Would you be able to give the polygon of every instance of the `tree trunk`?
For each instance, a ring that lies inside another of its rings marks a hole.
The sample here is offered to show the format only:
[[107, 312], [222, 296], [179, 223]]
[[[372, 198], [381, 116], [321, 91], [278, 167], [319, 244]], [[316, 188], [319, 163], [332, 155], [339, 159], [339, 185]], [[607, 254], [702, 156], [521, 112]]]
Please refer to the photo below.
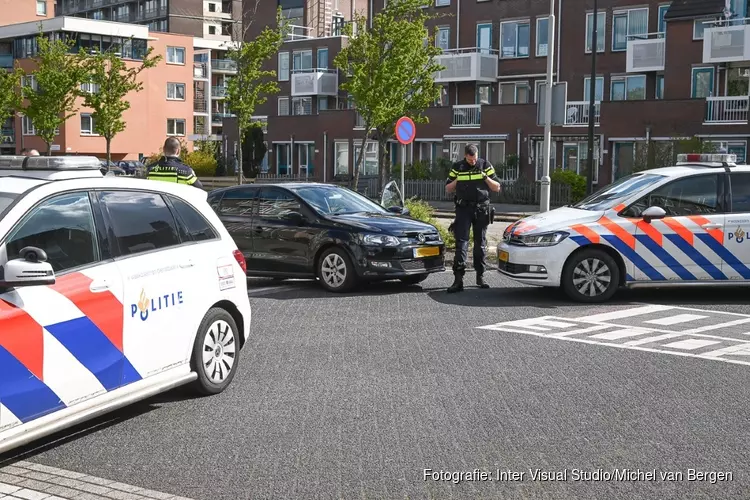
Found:
[[243, 135], [242, 131], [239, 127], [239, 116], [237, 117], [238, 123], [238, 140], [236, 154], [238, 169], [237, 175], [237, 179], [238, 185], [242, 185], [243, 173]]
[[369, 134], [366, 131], [364, 138], [362, 139], [359, 158], [356, 159], [353, 171], [352, 179], [351, 177], [350, 182], [349, 188], [357, 192], [358, 183], [359, 179], [360, 167], [364, 159], [366, 151], [365, 150], [367, 139]]
[[51, 146], [51, 142], [46, 142], [45, 140], [45, 142], [47, 146], [47, 151], [46, 156], [52, 156]]
[[111, 138], [105, 138], [106, 144], [106, 152], [107, 170], [109, 171], [111, 167]]
[[381, 135], [379, 142], [379, 175], [380, 179], [379, 183], [380, 191], [384, 190], [390, 176], [390, 165], [391, 161], [389, 147], [389, 142], [383, 140]]

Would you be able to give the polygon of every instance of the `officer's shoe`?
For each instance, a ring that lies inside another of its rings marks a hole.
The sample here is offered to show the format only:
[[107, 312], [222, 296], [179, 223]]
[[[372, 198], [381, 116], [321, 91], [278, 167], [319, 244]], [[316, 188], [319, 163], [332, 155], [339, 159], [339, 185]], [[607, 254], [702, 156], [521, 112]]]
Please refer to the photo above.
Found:
[[477, 274], [476, 279], [476, 284], [477, 284], [479, 288], [485, 289], [490, 288], [490, 286], [484, 279], [483, 275], [481, 274]]
[[460, 292], [464, 290], [463, 283], [463, 281], [461, 277], [455, 277], [453, 284], [447, 289], [448, 294], [449, 293], [453, 293]]

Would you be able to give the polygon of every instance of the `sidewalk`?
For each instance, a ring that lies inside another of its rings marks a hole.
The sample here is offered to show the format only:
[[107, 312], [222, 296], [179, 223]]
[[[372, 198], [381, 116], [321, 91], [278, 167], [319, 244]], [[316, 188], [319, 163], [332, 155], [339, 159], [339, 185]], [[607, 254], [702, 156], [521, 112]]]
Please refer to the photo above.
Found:
[[[495, 220], [499, 221], [512, 222], [539, 213], [539, 206], [535, 205], [524, 205], [504, 204], [492, 203], [495, 210]], [[437, 218], [454, 218], [455, 208], [453, 201], [427, 201], [435, 210], [434, 216]]]

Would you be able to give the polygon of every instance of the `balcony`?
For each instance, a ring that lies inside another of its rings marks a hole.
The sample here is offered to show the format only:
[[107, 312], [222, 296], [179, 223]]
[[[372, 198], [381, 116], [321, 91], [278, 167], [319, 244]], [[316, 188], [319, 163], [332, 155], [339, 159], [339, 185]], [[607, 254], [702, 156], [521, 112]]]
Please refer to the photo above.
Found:
[[212, 120], [211, 120], [213, 125], [222, 125], [223, 123], [223, 119], [225, 118], [229, 118], [234, 116], [233, 114], [225, 113], [214, 112], [213, 114], [212, 112]]
[[227, 97], [227, 87], [225, 86], [212, 86], [211, 90], [211, 94], [212, 98], [223, 99]]
[[704, 31], [703, 54], [703, 63], [718, 63], [750, 61], [750, 27], [747, 23], [748, 19], [733, 19], [731, 20], [708, 22]]
[[202, 99], [194, 99], [194, 113], [208, 114], [208, 104], [206, 100]]
[[626, 69], [627, 73], [662, 71], [665, 69], [665, 58], [666, 40], [663, 33], [652, 33], [648, 34], [629, 37], [627, 42]]
[[15, 144], [15, 130], [11, 128], [2, 128], [0, 131], [0, 140], [3, 146], [9, 146]]
[[704, 124], [743, 125], [748, 123], [749, 96], [724, 96], [722, 97], [710, 97], [706, 98], [706, 111]]
[[301, 40], [305, 40], [314, 39], [313, 28], [305, 26], [297, 25], [293, 25], [289, 24], [291, 25], [287, 25], [288, 30], [284, 42], [290, 41]]
[[435, 78], [436, 83], [443, 83], [469, 81], [474, 82], [496, 82], [498, 71], [498, 51], [492, 49], [463, 48], [448, 50], [435, 58], [435, 62], [446, 68], [436, 73]]
[[208, 79], [209, 72], [208, 71], [208, 66], [206, 63], [194, 62], [194, 79]]
[[163, 6], [158, 8], [152, 8], [140, 11], [136, 16], [136, 21], [143, 21], [160, 18], [162, 17], [166, 17], [168, 13], [167, 7]]
[[294, 70], [291, 76], [291, 92], [292, 96], [336, 96], [338, 93], [338, 72], [334, 70], [318, 68], [312, 68], [312, 69]]
[[[589, 117], [590, 103], [587, 101], [570, 101], [566, 103], [565, 126], [568, 127], [580, 127], [589, 125]], [[600, 126], [601, 103], [597, 101], [594, 104], [594, 126]]]
[[451, 128], [479, 128], [481, 125], [481, 105], [475, 104], [477, 105], [456, 105], [452, 106], [452, 117]]
[[236, 61], [230, 60], [215, 60], [211, 60], [212, 72], [231, 73], [236, 73], [237, 69]]

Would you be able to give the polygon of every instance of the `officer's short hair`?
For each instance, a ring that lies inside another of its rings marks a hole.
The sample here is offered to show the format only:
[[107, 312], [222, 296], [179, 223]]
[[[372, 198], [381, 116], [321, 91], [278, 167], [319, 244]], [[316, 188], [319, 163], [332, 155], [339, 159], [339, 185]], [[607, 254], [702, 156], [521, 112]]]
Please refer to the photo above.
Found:
[[478, 148], [473, 144], [469, 144], [465, 146], [465, 154], [471, 156], [476, 156], [478, 153]]
[[176, 138], [172, 137], [168, 137], [165, 142], [163, 148], [164, 154], [168, 156], [176, 156], [180, 148], [180, 142]]

